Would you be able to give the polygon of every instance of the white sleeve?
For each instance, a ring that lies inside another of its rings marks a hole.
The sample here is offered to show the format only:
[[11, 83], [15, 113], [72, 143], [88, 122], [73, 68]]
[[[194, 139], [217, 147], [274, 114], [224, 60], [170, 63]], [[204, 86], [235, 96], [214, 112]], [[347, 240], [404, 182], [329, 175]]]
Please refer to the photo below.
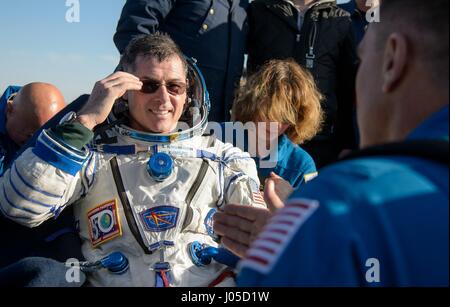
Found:
[[80, 198], [88, 189], [85, 182], [92, 183], [93, 171], [93, 160], [94, 155], [87, 150], [79, 150], [53, 138], [44, 130], [39, 137], [34, 148], [29, 148], [19, 157], [15, 161], [0, 179], [0, 211], [6, 217], [18, 223], [28, 227], [34, 227], [38, 226], [48, 219], [58, 216], [65, 207]]
[[256, 165], [254, 161], [248, 153], [243, 152], [239, 149], [226, 144], [223, 157], [224, 167], [224, 188], [225, 204], [231, 203], [236, 204], [249, 205], [261, 207], [267, 207], [260, 192], [260, 182], [258, 177]]

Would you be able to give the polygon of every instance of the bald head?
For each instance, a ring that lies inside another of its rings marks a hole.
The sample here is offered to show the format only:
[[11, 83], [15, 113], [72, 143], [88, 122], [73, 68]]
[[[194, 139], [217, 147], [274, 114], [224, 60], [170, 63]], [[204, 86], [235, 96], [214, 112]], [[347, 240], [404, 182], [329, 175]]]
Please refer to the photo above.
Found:
[[21, 145], [25, 143], [36, 131], [61, 110], [65, 107], [65, 103], [64, 98], [60, 91], [53, 85], [45, 83], [32, 83], [23, 87], [12, 101], [9, 102], [6, 111], [6, 127], [8, 135], [16, 144]]

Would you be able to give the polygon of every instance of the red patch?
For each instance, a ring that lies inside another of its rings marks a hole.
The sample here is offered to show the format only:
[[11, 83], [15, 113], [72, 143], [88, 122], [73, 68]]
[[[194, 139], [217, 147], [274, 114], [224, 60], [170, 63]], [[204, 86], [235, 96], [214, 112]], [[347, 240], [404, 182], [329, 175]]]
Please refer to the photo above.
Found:
[[117, 237], [122, 235], [122, 230], [118, 213], [117, 203], [116, 200], [112, 200], [103, 204], [88, 212], [87, 216], [89, 225], [89, 231], [91, 242], [94, 248], [100, 245]]

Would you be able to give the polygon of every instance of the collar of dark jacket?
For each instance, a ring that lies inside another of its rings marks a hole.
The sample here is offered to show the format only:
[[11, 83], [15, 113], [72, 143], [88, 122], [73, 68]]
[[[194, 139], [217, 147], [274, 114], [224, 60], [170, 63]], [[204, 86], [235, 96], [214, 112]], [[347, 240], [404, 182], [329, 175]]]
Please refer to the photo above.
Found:
[[[295, 17], [297, 13], [297, 10], [292, 2], [287, 0], [263, 0], [263, 2], [268, 9], [279, 17], [287, 22], [293, 29], [298, 30], [297, 21]], [[305, 14], [310, 10], [314, 8], [320, 10], [329, 6], [329, 4], [336, 4], [336, 0], [320, 0], [311, 4], [305, 13]]]
[[[292, 1], [288, 0], [266, 0], [262, 2], [264, 2], [267, 8], [275, 10], [279, 10], [289, 17], [294, 15], [293, 13], [295, 9], [295, 7]], [[307, 11], [313, 8], [316, 8], [321, 9], [321, 6], [325, 4], [336, 4], [336, 0], [320, 0], [315, 2], [314, 2], [308, 7]], [[285, 9], [287, 8], [286, 3], [288, 3], [290, 9]]]

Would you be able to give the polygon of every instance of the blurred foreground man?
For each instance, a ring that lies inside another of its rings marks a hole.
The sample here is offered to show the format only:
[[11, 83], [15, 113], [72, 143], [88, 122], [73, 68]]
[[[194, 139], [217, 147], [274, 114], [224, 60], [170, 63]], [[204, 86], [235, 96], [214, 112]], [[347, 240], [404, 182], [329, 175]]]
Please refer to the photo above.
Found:
[[[391, 0], [382, 2], [380, 23], [370, 25], [359, 51], [361, 64], [357, 79], [358, 119], [361, 130], [361, 143], [363, 150], [344, 161], [323, 170], [319, 178], [294, 193], [284, 208], [278, 211], [254, 241], [246, 221], [258, 226], [268, 217], [259, 211], [247, 210], [239, 206], [231, 206], [215, 216], [215, 231], [223, 237], [223, 244], [240, 255], [246, 250], [237, 285], [246, 286], [448, 286], [449, 206], [448, 139], [449, 116], [448, 111], [449, 96], [448, 89], [449, 46], [448, 1]], [[274, 182], [269, 179], [266, 195], [272, 206], [279, 207], [284, 205], [274, 192]]]

